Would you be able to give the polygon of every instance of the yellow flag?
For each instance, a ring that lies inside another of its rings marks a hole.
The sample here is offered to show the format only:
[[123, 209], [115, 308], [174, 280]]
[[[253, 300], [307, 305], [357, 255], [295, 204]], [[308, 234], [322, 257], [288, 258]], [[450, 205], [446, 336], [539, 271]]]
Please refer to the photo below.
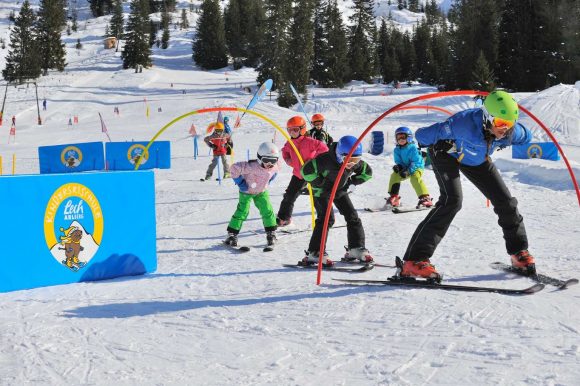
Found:
[[146, 117], [149, 118], [149, 116], [150, 110], [148, 105], [147, 104], [146, 111]]

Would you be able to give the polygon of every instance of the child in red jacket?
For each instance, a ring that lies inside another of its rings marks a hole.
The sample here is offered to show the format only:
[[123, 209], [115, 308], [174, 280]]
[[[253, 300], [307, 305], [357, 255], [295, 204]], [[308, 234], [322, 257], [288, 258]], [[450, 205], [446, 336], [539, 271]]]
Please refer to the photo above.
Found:
[[205, 178], [202, 178], [201, 181], [209, 180], [221, 157], [224, 169], [224, 178], [229, 178], [230, 176], [229, 165], [227, 159], [227, 148], [231, 146], [231, 142], [230, 135], [224, 132], [224, 125], [218, 121], [214, 126], [214, 130], [212, 134], [204, 138], [204, 142], [211, 148], [213, 149], [213, 156], [212, 161], [208, 167]]
[[[291, 219], [295, 201], [307, 184], [301, 174], [301, 165], [298, 157], [290, 143], [286, 142], [282, 149], [282, 156], [285, 162], [293, 168], [293, 175], [283, 197], [277, 216], [277, 222], [278, 226], [285, 226], [291, 223]], [[301, 116], [294, 116], [287, 121], [287, 130], [293, 143], [298, 150], [304, 163], [314, 158], [320, 154], [327, 152], [328, 148], [325, 143], [313, 138], [306, 136], [307, 131], [306, 122]]]

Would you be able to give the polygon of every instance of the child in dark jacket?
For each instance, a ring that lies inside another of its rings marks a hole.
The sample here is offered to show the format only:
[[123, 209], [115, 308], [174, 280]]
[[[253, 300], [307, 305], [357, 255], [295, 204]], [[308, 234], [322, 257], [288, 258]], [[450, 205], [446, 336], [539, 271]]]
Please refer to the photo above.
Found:
[[[302, 168], [304, 179], [312, 184], [317, 215], [315, 226], [309, 243], [307, 256], [299, 263], [306, 265], [318, 263], [320, 253], [324, 253], [322, 261], [326, 266], [334, 265], [324, 251], [319, 251], [321, 242], [323, 226], [332, 188], [336, 180], [344, 159], [358, 139], [352, 136], [344, 136], [336, 143], [332, 143], [329, 151], [318, 156], [305, 164]], [[345, 260], [357, 260], [364, 263], [371, 263], [373, 259], [365, 245], [365, 235], [362, 223], [351, 201], [348, 191], [348, 186], [362, 184], [372, 178], [372, 169], [362, 158], [362, 145], [359, 144], [347, 164], [338, 186], [333, 203], [344, 217], [347, 224], [348, 251], [345, 256]], [[335, 217], [331, 216], [329, 220], [329, 228], [333, 223]]]

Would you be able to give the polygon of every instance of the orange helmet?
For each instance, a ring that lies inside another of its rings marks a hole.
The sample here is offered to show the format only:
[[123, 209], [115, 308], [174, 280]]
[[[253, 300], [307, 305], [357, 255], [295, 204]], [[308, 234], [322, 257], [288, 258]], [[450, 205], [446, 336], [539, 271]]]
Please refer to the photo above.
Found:
[[292, 116], [287, 122], [287, 126], [286, 124], [287, 129], [299, 127], [300, 129], [300, 135], [305, 135], [306, 133], [306, 122], [304, 118], [300, 116]]
[[319, 113], [315, 114], [311, 117], [311, 122], [315, 122], [320, 121], [324, 122], [325, 121], [325, 117], [321, 114]]

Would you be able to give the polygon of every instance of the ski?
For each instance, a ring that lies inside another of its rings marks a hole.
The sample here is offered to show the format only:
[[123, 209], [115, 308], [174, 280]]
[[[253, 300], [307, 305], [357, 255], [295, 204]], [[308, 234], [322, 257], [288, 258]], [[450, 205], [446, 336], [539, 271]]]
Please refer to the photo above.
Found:
[[[325, 266], [323, 265], [322, 269], [326, 271], [348, 272], [353, 273], [359, 273], [366, 272], [374, 268], [374, 264], [368, 264], [363, 266], [357, 267], [342, 267], [334, 265], [332, 266]], [[318, 269], [318, 264], [305, 265], [297, 264], [283, 264], [283, 266], [288, 268], [307, 269]]]
[[525, 295], [537, 293], [542, 290], [545, 286], [544, 284], [538, 283], [530, 287], [522, 289], [500, 288], [461, 285], [443, 284], [439, 284], [422, 280], [406, 281], [394, 279], [384, 280], [367, 280], [345, 279], [337, 279], [333, 278], [332, 280], [346, 283], [364, 285], [377, 285], [392, 286], [435, 289], [470, 292], [482, 292], [515, 295]]
[[542, 274], [531, 275], [524, 271], [507, 264], [500, 262], [495, 262], [491, 264], [492, 269], [502, 270], [506, 272], [513, 273], [522, 276], [528, 277], [533, 280], [539, 283], [544, 284], [555, 286], [559, 289], [565, 289], [570, 286], [578, 284], [579, 280], [575, 278], [564, 280]]
[[430, 207], [418, 207], [420, 208], [412, 207], [405, 208], [403, 207], [394, 207], [393, 209], [392, 207], [392, 212], [396, 214], [404, 213], [415, 212], [420, 211], [433, 209]]
[[[301, 229], [299, 228], [288, 228], [290, 229], [285, 228], [281, 228], [279, 227], [277, 231], [280, 233], [289, 234], [294, 234], [306, 232], [310, 232], [313, 230], [310, 228]], [[346, 225], [336, 225], [330, 228], [331, 229], [342, 228], [346, 228]]]
[[378, 208], [364, 208], [364, 212], [365, 211], [373, 213], [377, 212], [392, 211], [392, 207], [388, 206], [384, 207]]
[[340, 261], [342, 263], [352, 265], [360, 265], [358, 266], [370, 264], [376, 267], [387, 268], [398, 268], [394, 265], [382, 264], [373, 261], [369, 263], [365, 263], [361, 262], [356, 259], [354, 260], [350, 260], [343, 257]]
[[227, 244], [224, 242], [223, 241], [221, 245], [222, 245], [233, 251], [236, 251], [242, 253], [248, 252], [252, 249], [250, 247], [246, 246], [234, 246]]

